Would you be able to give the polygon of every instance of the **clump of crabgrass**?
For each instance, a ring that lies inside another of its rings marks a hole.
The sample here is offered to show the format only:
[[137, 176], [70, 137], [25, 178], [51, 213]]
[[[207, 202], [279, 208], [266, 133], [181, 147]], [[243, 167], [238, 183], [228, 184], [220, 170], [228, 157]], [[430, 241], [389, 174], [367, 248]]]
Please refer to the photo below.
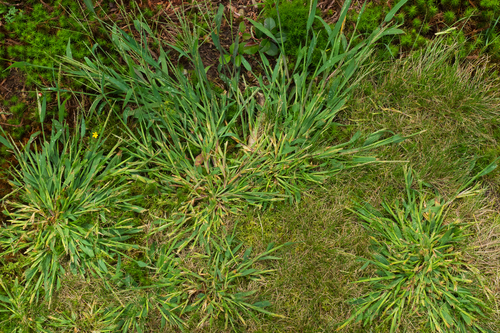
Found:
[[363, 220], [363, 224], [372, 232], [373, 260], [367, 260], [362, 270], [371, 264], [377, 268], [376, 277], [365, 278], [357, 282], [369, 282], [374, 290], [352, 302], [358, 307], [354, 314], [337, 329], [343, 328], [352, 321], [362, 321], [364, 325], [373, 323], [375, 319], [381, 318], [381, 325], [390, 325], [390, 333], [395, 332], [399, 327], [403, 317], [415, 317], [415, 323], [434, 332], [484, 332], [480, 320], [485, 317], [484, 310], [489, 310], [485, 303], [473, 295], [470, 287], [475, 269], [465, 260], [461, 245], [468, 235], [467, 230], [470, 224], [450, 220], [447, 216], [448, 207], [457, 198], [478, 194], [477, 186], [468, 190], [463, 190], [475, 179], [492, 171], [497, 166], [492, 163], [484, 169], [463, 187], [448, 201], [438, 197], [429, 199], [423, 192], [421, 181], [418, 190], [412, 189], [413, 171], [405, 169], [406, 197], [401, 206], [397, 200], [393, 206], [385, 201], [382, 205], [386, 214], [381, 213], [368, 204], [357, 204], [354, 212]]

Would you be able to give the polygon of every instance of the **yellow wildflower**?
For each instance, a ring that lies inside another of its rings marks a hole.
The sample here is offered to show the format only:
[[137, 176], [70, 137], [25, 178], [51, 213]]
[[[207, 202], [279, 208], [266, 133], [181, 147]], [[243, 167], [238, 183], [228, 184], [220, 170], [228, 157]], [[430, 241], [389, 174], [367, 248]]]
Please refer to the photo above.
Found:
[[97, 138], [98, 137], [98, 133], [97, 132], [93, 132], [93, 138]]

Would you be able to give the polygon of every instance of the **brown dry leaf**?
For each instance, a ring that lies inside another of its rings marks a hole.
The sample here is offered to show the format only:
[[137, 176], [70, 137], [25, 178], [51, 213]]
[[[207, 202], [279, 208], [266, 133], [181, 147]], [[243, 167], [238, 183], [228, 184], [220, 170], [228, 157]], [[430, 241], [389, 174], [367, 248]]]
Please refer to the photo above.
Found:
[[200, 153], [195, 159], [194, 165], [196, 166], [200, 166], [204, 163], [204, 159], [202, 153]]
[[261, 92], [258, 92], [257, 95], [257, 103], [261, 106], [263, 106], [265, 101], [264, 96]]
[[255, 144], [257, 140], [257, 133], [256, 131], [252, 131], [248, 139], [248, 143], [247, 147], [249, 151], [253, 151], [253, 147]]

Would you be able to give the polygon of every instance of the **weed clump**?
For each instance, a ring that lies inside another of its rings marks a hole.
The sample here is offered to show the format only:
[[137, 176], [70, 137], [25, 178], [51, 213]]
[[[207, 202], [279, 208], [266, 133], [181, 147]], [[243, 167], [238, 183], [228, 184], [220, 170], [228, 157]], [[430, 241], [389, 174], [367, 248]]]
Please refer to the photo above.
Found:
[[[470, 266], [463, 256], [462, 245], [467, 236], [467, 230], [471, 225], [457, 221], [451, 221], [447, 216], [449, 205], [458, 197], [472, 196], [477, 193], [475, 188], [457, 193], [451, 200], [446, 201], [438, 197], [430, 200], [423, 192], [421, 182], [419, 191], [412, 189], [413, 171], [405, 169], [406, 197], [401, 206], [397, 200], [394, 205], [384, 202], [385, 215], [368, 204], [363, 205], [357, 204], [355, 212], [369, 230], [373, 231], [372, 246], [375, 252], [372, 260], [367, 260], [362, 270], [371, 264], [377, 268], [376, 277], [362, 279], [357, 282], [369, 282], [374, 290], [368, 294], [352, 302], [358, 306], [357, 310], [341, 327], [352, 321], [364, 321], [365, 325], [380, 317], [383, 324], [391, 325], [390, 333], [397, 331], [403, 317], [414, 316], [421, 318], [424, 313], [424, 319], [418, 319], [417, 325], [421, 324], [433, 332], [469, 332], [469, 328], [476, 332], [484, 332], [480, 324], [480, 319], [485, 317], [486, 304], [474, 295], [469, 285], [473, 282], [472, 278], [476, 269]], [[497, 165], [490, 164], [473, 179], [491, 172]], [[472, 179], [462, 189], [472, 182]]]

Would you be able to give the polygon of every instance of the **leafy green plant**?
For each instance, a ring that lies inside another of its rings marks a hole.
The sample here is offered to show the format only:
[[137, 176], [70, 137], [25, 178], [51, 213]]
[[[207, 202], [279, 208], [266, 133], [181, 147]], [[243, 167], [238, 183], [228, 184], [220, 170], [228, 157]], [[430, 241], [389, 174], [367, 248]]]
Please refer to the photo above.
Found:
[[[125, 242], [131, 235], [142, 231], [125, 220], [110, 224], [105, 213], [110, 207], [140, 211], [140, 207], [134, 207], [129, 204], [130, 199], [124, 197], [127, 191], [124, 176], [128, 170], [115, 152], [118, 145], [105, 154], [101, 148], [103, 140], [99, 138], [86, 149], [84, 142], [86, 132], [84, 120], [70, 140], [68, 127], [53, 119], [51, 138], [47, 141], [44, 134], [41, 148], [35, 143], [32, 150], [31, 143], [40, 133], [33, 134], [27, 145], [20, 150], [13, 140], [0, 136], [0, 142], [13, 152], [19, 164], [12, 173], [14, 193], [19, 193], [20, 201], [6, 201], [13, 209], [5, 214], [11, 218], [10, 224], [0, 229], [0, 243], [4, 249], [0, 255], [25, 255], [30, 259], [27, 264], [29, 268], [25, 271], [27, 290], [34, 286], [31, 300], [39, 294], [39, 289], [43, 284], [49, 304], [55, 288], [60, 286], [59, 277], [64, 274], [63, 261], [69, 259], [70, 272], [83, 274], [85, 270], [106, 271], [106, 262], [118, 251], [138, 247]], [[45, 116], [45, 97], [39, 105], [41, 123]], [[91, 222], [83, 218], [91, 216]]]
[[9, 24], [14, 23], [16, 19], [17, 16], [21, 16], [23, 15], [23, 11], [19, 10], [16, 8], [12, 6], [10, 6], [8, 12], [6, 9], [2, 8], [0, 8], [0, 14], [2, 14], [6, 13], [3, 17], [6, 23]]
[[[239, 37], [230, 47], [229, 54], [225, 54], [220, 57], [219, 62], [222, 64], [228, 64], [231, 60], [233, 64], [238, 67], [243, 63], [247, 70], [251, 69], [250, 64], [243, 58], [243, 54], [254, 54], [258, 52], [264, 53], [270, 56], [277, 56], [279, 53], [280, 47], [286, 40], [286, 32], [279, 32], [274, 19], [270, 18], [266, 18], [263, 25], [256, 22], [253, 27], [255, 30], [255, 39], [262, 41], [258, 42], [252, 39], [252, 34], [245, 33], [246, 29], [245, 23], [241, 22], [239, 26], [239, 31], [242, 36], [242, 40], [247, 43], [239, 43]], [[268, 34], [263, 33], [267, 30]]]
[[422, 182], [419, 182], [419, 191], [412, 189], [413, 171], [405, 169], [405, 178], [407, 199], [402, 201], [402, 208], [396, 200], [395, 206], [384, 201], [383, 206], [388, 216], [376, 210], [368, 204], [363, 205], [357, 204], [354, 212], [364, 221], [364, 225], [373, 233], [372, 242], [375, 253], [372, 260], [367, 260], [362, 269], [371, 264], [377, 268], [376, 277], [362, 279], [357, 282], [369, 282], [375, 291], [353, 301], [357, 306], [357, 310], [339, 329], [346, 326], [350, 321], [362, 321], [365, 325], [380, 317], [383, 323], [389, 323], [391, 333], [397, 330], [403, 317], [424, 315], [423, 322], [433, 332], [486, 332], [481, 327], [480, 320], [484, 315], [485, 304], [473, 294], [466, 285], [473, 282], [470, 278], [477, 270], [468, 264], [463, 255], [461, 245], [468, 235], [467, 230], [470, 224], [453, 221], [447, 216], [447, 211], [456, 198], [478, 194], [477, 185], [471, 189], [463, 190], [476, 179], [492, 171], [496, 166], [493, 162], [461, 188], [456, 195], [446, 202], [438, 197], [430, 199], [422, 191]]
[[219, 62], [223, 65], [227, 64], [231, 62], [237, 67], [240, 67], [242, 63], [247, 70], [251, 70], [251, 67], [247, 60], [243, 59], [243, 54], [254, 54], [258, 51], [258, 47], [254, 47], [257, 45], [250, 41], [251, 35], [245, 32], [246, 28], [245, 24], [242, 21], [239, 26], [239, 33], [242, 34], [242, 40], [247, 42], [245, 43], [239, 43], [239, 36], [230, 46], [229, 50], [229, 54], [224, 54], [219, 57]]
[[[270, 18], [266, 18], [263, 25], [256, 23], [254, 24], [255, 32], [255, 39], [261, 40], [260, 43], [252, 40], [252, 35], [244, 32], [247, 30], [245, 25], [242, 21], [239, 26], [239, 31], [242, 36], [243, 43], [239, 43], [239, 38], [237, 38], [235, 42], [230, 45], [229, 54], [220, 55], [219, 62], [222, 64], [227, 64], [231, 62], [238, 67], [243, 64], [247, 70], [251, 70], [250, 64], [243, 58], [243, 54], [254, 54], [258, 52], [262, 52], [270, 56], [277, 56], [279, 53], [280, 45], [286, 41], [286, 32], [279, 32], [274, 19]], [[263, 31], [268, 30], [271, 35], [266, 35]], [[261, 30], [262, 26], [265, 30]]]
[[243, 315], [252, 315], [252, 311], [263, 313], [275, 317], [282, 317], [264, 309], [271, 304], [267, 301], [251, 302], [248, 298], [255, 294], [256, 290], [237, 292], [239, 280], [246, 279], [254, 281], [261, 280], [262, 276], [274, 270], [253, 268], [257, 262], [264, 260], [276, 260], [280, 258], [271, 255], [271, 253], [288, 244], [284, 244], [275, 248], [273, 243], [269, 244], [265, 252], [251, 258], [252, 247], [242, 251], [242, 243], [236, 241], [233, 235], [220, 240], [219, 244], [212, 242], [214, 248], [202, 258], [208, 261], [203, 270], [189, 273], [188, 289], [195, 293], [196, 296], [190, 307], [203, 309], [203, 316], [197, 326], [201, 328], [208, 320], [212, 325], [214, 320], [223, 314], [226, 330], [230, 324], [234, 330], [236, 322], [240, 322], [246, 326]]
[[255, 38], [262, 39], [259, 45], [259, 51], [267, 54], [271, 56], [277, 56], [279, 53], [280, 45], [286, 42], [287, 38], [287, 34], [284, 29], [280, 30], [273, 18], [269, 17], [264, 20], [263, 26], [267, 31], [271, 33], [271, 36], [267, 35], [260, 29], [261, 25], [254, 25], [255, 31]]

